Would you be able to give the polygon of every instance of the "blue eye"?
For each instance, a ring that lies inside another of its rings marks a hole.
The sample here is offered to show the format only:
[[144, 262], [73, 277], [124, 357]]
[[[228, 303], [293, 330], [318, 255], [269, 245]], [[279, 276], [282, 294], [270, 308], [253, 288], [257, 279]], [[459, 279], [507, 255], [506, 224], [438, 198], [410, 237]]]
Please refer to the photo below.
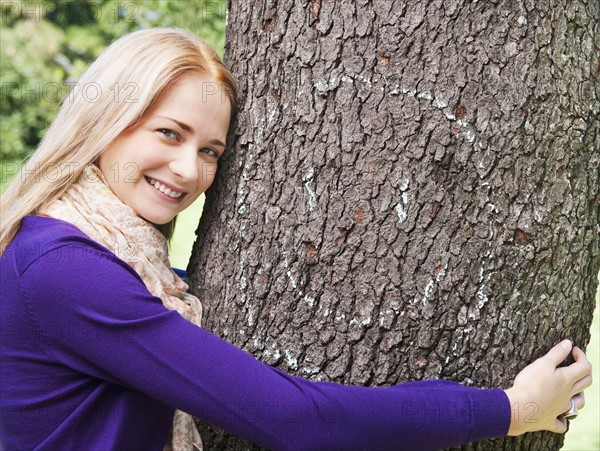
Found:
[[209, 148], [204, 148], [200, 151], [203, 152], [214, 158], [219, 158], [220, 154], [213, 149]]
[[177, 140], [179, 139], [179, 135], [175, 132], [174, 131], [169, 129], [164, 128], [162, 129], [158, 129], [157, 131], [166, 137], [170, 140]]

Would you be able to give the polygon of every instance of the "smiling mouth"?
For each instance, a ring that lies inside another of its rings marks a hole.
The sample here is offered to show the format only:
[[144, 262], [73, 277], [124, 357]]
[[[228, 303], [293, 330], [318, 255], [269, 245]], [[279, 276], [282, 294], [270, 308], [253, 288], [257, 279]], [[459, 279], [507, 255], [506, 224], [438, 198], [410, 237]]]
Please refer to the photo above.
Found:
[[156, 189], [165, 195], [173, 199], [178, 199], [187, 193], [172, 190], [156, 180], [149, 177], [145, 177], [146, 181]]

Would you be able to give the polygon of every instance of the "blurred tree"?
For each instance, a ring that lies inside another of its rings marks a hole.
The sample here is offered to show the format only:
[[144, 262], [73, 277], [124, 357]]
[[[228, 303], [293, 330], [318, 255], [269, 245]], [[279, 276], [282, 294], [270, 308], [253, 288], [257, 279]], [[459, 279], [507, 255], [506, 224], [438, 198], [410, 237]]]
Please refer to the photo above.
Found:
[[0, 85], [1, 89], [0, 110], [0, 156], [4, 159], [21, 159], [34, 148], [54, 115], [65, 90], [63, 72], [60, 66], [52, 60], [54, 55], [58, 54], [64, 34], [60, 29], [46, 22], [37, 23], [29, 20], [15, 22], [11, 29], [7, 29], [2, 22], [0, 30], [2, 44], [0, 51]]

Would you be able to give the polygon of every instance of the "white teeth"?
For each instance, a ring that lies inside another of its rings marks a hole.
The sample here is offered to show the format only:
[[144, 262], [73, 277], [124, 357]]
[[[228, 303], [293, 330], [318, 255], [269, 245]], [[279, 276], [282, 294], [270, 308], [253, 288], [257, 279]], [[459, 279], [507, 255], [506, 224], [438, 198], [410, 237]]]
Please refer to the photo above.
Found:
[[184, 194], [181, 192], [173, 191], [169, 188], [157, 181], [151, 178], [148, 178], [150, 184], [160, 191], [172, 198], [178, 198], [182, 196]]

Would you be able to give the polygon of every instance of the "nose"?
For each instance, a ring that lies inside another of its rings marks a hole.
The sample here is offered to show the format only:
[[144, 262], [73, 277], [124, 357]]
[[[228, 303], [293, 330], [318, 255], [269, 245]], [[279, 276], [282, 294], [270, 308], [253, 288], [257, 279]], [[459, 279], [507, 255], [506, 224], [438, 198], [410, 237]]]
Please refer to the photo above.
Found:
[[180, 148], [177, 152], [175, 152], [168, 166], [172, 173], [179, 177], [182, 183], [193, 184], [197, 182], [199, 174], [197, 151], [192, 145]]

